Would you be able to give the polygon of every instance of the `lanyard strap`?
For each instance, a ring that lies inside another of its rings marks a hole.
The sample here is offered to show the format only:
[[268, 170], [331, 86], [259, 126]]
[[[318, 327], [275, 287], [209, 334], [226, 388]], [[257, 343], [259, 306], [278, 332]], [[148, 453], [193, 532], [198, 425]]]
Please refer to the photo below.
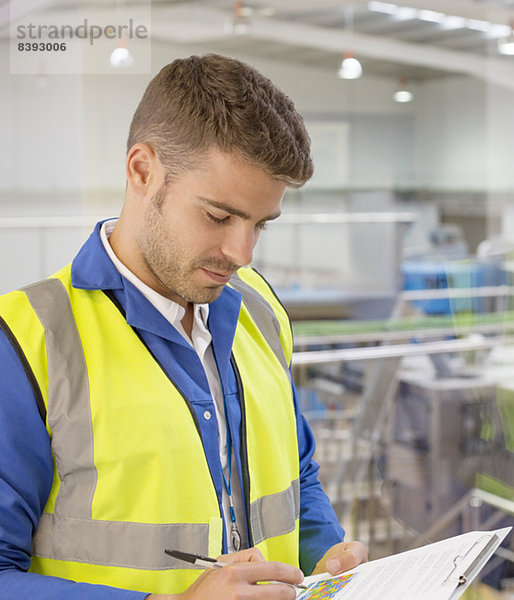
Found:
[[241, 536], [237, 526], [236, 518], [232, 495], [231, 484], [231, 473], [232, 451], [232, 444], [230, 430], [227, 415], [227, 407], [224, 396], [225, 423], [226, 423], [227, 448], [228, 466], [228, 482], [222, 469], [222, 473], [224, 486], [228, 496], [230, 517], [231, 522], [230, 541], [233, 550], [238, 551], [241, 549]]
[[228, 482], [223, 469], [222, 472], [223, 481], [229, 502], [229, 510], [231, 523], [230, 538], [230, 544], [233, 551], [239, 551], [241, 548], [241, 536], [237, 525], [234, 505], [233, 501], [231, 485], [232, 461], [232, 442], [228, 416], [228, 410], [224, 388], [222, 379], [219, 372], [219, 369], [215, 354], [213, 353], [214, 357], [223, 398], [223, 402], [226, 432], [227, 454], [227, 462]]

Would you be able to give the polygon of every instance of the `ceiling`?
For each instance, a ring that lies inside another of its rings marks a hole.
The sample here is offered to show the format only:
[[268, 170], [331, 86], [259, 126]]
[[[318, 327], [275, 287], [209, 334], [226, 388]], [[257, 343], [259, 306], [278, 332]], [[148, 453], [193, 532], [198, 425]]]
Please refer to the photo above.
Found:
[[[35, 10], [58, 13], [81, 7], [87, 12], [100, 12], [108, 6], [123, 6], [124, 10], [135, 12], [151, 5], [152, 39], [182, 44], [200, 44], [215, 52], [251, 55], [336, 71], [344, 50], [350, 50], [360, 59], [365, 75], [402, 78], [417, 81], [459, 73], [480, 77], [510, 88], [514, 88], [514, 57], [501, 56], [497, 51], [498, 38], [508, 33], [510, 24], [514, 19], [514, 0], [401, 0], [396, 3], [359, 0], [348, 2], [340, 0], [251, 0], [236, 3], [231, 0], [134, 0], [13, 0], [18, 14], [23, 17]], [[10, 17], [8, 0], [0, 0], [0, 34], [8, 38]], [[248, 27], [245, 33], [239, 34], [231, 26], [235, 22]]]

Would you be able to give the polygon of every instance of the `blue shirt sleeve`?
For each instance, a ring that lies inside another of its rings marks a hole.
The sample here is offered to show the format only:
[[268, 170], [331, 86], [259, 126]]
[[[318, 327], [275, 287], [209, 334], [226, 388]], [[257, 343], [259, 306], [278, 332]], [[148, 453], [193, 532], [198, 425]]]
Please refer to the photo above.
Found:
[[295, 390], [293, 384], [293, 393], [297, 422], [297, 430], [300, 465], [300, 567], [307, 576], [311, 573], [316, 564], [330, 547], [344, 540], [345, 533], [339, 522], [327, 496], [323, 490], [318, 478], [319, 466], [313, 459], [315, 447], [314, 437], [308, 424], [299, 407]]
[[48, 433], [39, 413], [34, 395], [18, 357], [3, 331], [0, 330], [0, 557], [0, 597], [5, 600], [141, 600], [149, 594], [103, 586], [79, 583], [57, 578], [29, 573], [32, 538], [47, 500], [53, 480], [53, 462]]

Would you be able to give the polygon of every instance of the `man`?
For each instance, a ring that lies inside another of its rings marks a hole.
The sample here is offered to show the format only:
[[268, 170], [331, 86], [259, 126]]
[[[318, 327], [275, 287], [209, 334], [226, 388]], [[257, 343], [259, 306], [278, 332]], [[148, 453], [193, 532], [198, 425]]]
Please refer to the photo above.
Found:
[[[267, 222], [278, 217], [285, 187], [302, 185], [312, 174], [308, 135], [290, 100], [254, 69], [236, 60], [210, 55], [173, 61], [152, 80], [134, 116], [128, 140], [126, 199], [119, 219], [100, 223], [71, 264], [49, 279], [0, 298], [0, 371], [0, 587], [2, 599], [170, 599], [293, 598], [303, 572], [341, 572], [367, 559], [363, 544], [343, 541], [344, 534], [317, 479], [313, 438], [297, 406], [289, 371], [292, 341], [287, 315], [266, 282], [249, 267], [253, 249]], [[164, 553], [166, 548], [217, 557], [230, 565], [202, 572]]]

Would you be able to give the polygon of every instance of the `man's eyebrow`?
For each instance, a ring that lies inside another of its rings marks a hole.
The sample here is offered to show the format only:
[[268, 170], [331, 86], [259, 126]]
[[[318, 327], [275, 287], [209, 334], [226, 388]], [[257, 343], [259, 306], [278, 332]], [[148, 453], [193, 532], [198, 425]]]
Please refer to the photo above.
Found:
[[[198, 196], [198, 199], [202, 202], [216, 208], [223, 210], [228, 213], [235, 216], [239, 217], [245, 220], [250, 220], [251, 216], [247, 213], [222, 202], [216, 201], [202, 196]], [[263, 222], [272, 220], [277, 219], [281, 214], [280, 209], [279, 211], [263, 218], [258, 222]]]

